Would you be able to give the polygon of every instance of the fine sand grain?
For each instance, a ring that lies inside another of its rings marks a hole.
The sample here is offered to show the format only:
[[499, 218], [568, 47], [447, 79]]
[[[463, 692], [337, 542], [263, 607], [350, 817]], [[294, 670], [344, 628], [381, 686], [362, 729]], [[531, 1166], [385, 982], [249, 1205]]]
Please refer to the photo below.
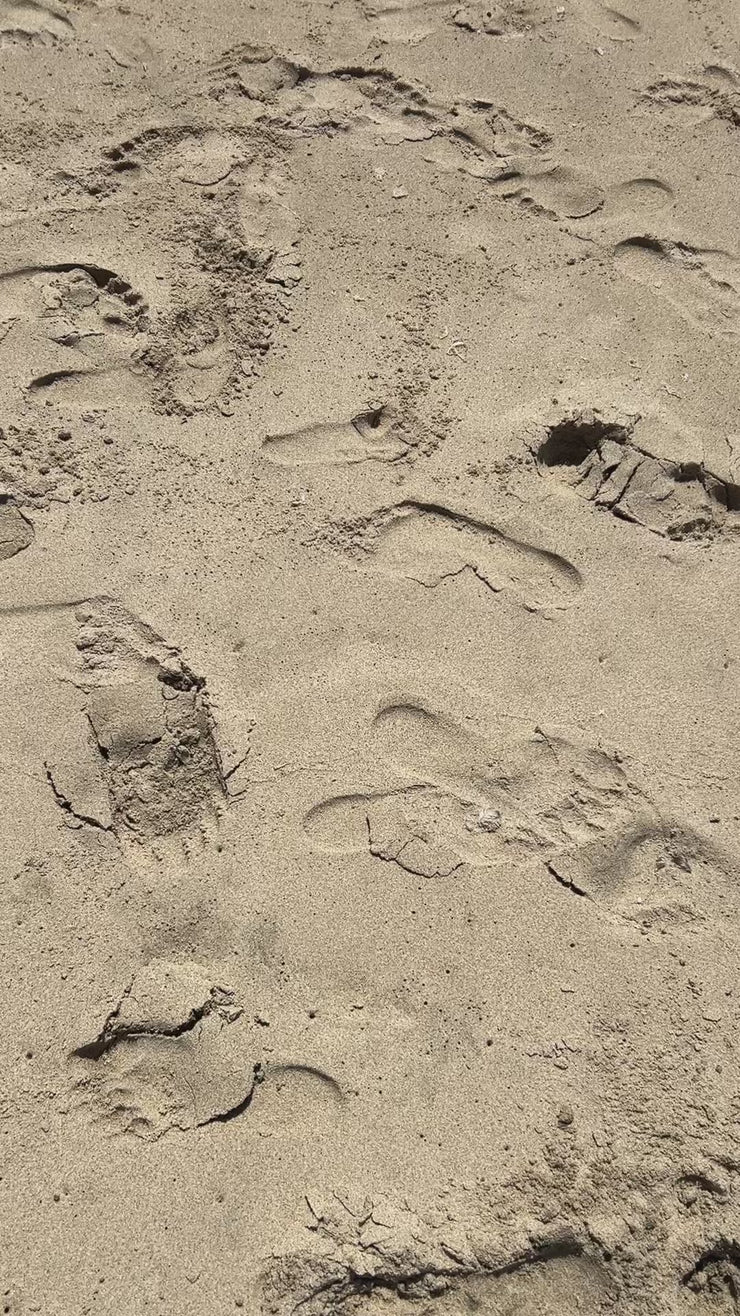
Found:
[[740, 0], [79, 0], [0, 0], [0, 827], [2, 1312], [16, 1316], [679, 1316], [740, 1314], [740, 226]]

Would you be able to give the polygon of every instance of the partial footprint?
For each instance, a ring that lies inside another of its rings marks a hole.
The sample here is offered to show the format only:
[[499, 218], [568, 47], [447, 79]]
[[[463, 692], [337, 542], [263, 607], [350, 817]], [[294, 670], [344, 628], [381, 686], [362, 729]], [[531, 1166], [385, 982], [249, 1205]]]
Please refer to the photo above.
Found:
[[532, 737], [511, 739], [494, 748], [456, 724], [413, 704], [387, 706], [376, 717], [372, 732], [374, 749], [397, 768], [477, 806], [482, 812], [481, 830], [490, 830], [495, 849], [489, 853], [493, 862], [579, 846], [645, 810], [644, 802], [632, 791], [622, 770], [606, 754], [550, 735], [538, 729]]
[[604, 219], [624, 219], [628, 217], [634, 221], [648, 220], [672, 203], [675, 195], [671, 186], [659, 178], [646, 175], [627, 179], [606, 189], [606, 197], [604, 212]]
[[615, 263], [621, 272], [650, 289], [658, 297], [668, 302], [678, 314], [691, 323], [707, 331], [734, 335], [740, 331], [740, 261], [728, 252], [717, 249], [704, 250], [684, 244], [648, 236], [637, 236], [619, 243], [614, 250]]
[[509, 0], [473, 0], [473, 2], [454, 7], [452, 21], [455, 26], [471, 33], [497, 37], [514, 37], [531, 30], [536, 26], [551, 17], [551, 13], [545, 6], [525, 2], [513, 3]]
[[244, 1050], [232, 1028], [242, 1013], [229, 989], [213, 983], [204, 969], [194, 963], [171, 963], [161, 960], [150, 963], [138, 972], [119, 1003], [108, 1016], [98, 1036], [77, 1046], [71, 1057], [80, 1104], [90, 1110], [93, 1120], [102, 1121], [112, 1133], [129, 1133], [152, 1141], [174, 1130], [182, 1131], [216, 1122], [224, 1122], [246, 1111], [261, 1075], [260, 1066], [245, 1063]]
[[[100, 758], [97, 766], [108, 786], [113, 829], [119, 837], [150, 842], [202, 822], [225, 798], [225, 783], [214, 738], [212, 720], [202, 678], [195, 677], [176, 651], [113, 599], [98, 599], [76, 609], [80, 627], [77, 645], [83, 664], [76, 681], [86, 693], [86, 714]], [[64, 770], [67, 781], [75, 777], [63, 763], [50, 768], [57, 793], [64, 795], [60, 774]], [[78, 808], [75, 796], [69, 802], [75, 813]]]
[[456, 724], [413, 703], [389, 705], [378, 713], [371, 728], [368, 749], [373, 758], [391, 765], [410, 784], [354, 792], [317, 803], [306, 816], [303, 826], [313, 843], [327, 853], [370, 853], [410, 873], [431, 878], [447, 878], [464, 864], [479, 867], [507, 866], [578, 850], [603, 836], [618, 834], [642, 818], [646, 825], [655, 821], [655, 813], [630, 785], [619, 767], [605, 754], [538, 731], [530, 738], [510, 739], [496, 748]]
[[733, 127], [740, 127], [740, 95], [737, 78], [731, 71], [718, 66], [709, 66], [704, 70], [706, 80], [682, 79], [662, 79], [648, 86], [643, 94], [644, 98], [655, 105], [672, 111], [692, 124], [712, 119], [724, 121]]
[[32, 41], [49, 42], [64, 39], [74, 34], [74, 28], [72, 22], [65, 8], [54, 0], [0, 0], [0, 45], [8, 41], [34, 42]]
[[[535, 1260], [494, 1275], [473, 1275], [448, 1281], [443, 1292], [434, 1297], [419, 1295], [426, 1316], [466, 1316], [471, 1312], [493, 1313], [497, 1316], [564, 1316], [568, 1313], [584, 1312], [591, 1316], [613, 1311], [614, 1295], [606, 1273], [598, 1262], [580, 1256], [555, 1256], [549, 1259]], [[390, 1302], [376, 1291], [371, 1299], [362, 1304], [362, 1313], [391, 1311], [400, 1315], [409, 1305], [402, 1288]]]
[[[0, 319], [9, 327], [0, 343], [0, 359], [7, 352], [6, 372], [12, 379], [21, 360], [24, 369], [21, 385], [44, 398], [53, 390], [77, 388], [88, 378], [114, 374], [117, 370], [135, 368], [135, 354], [140, 348], [148, 328], [148, 311], [140, 295], [115, 272], [94, 265], [61, 264], [21, 268], [0, 274]], [[94, 400], [100, 402], [100, 378]]]
[[494, 594], [509, 592], [531, 610], [567, 606], [581, 587], [581, 575], [570, 562], [556, 554], [513, 537], [493, 526], [439, 505], [408, 500], [375, 514], [340, 540], [338, 545], [374, 570], [407, 577], [428, 588], [436, 587], [445, 580], [469, 571]]
[[325, 1121], [329, 1120], [335, 1129], [346, 1103], [346, 1096], [340, 1085], [332, 1076], [321, 1069], [308, 1064], [270, 1064], [264, 1071], [251, 1108], [250, 1119], [258, 1135], [272, 1135], [285, 1133], [294, 1138], [309, 1135], [314, 1136]]
[[263, 444], [263, 450], [269, 459], [279, 464], [290, 466], [321, 464], [352, 464], [368, 460], [383, 461], [395, 461], [408, 454], [410, 443], [403, 436], [403, 432], [392, 409], [382, 407], [377, 409], [359, 414], [345, 421], [317, 422], [292, 432], [268, 437]]
[[305, 830], [313, 843], [326, 853], [348, 854], [365, 852], [392, 863], [410, 874], [432, 878], [447, 878], [463, 864], [482, 867], [499, 859], [499, 847], [489, 843], [501, 824], [499, 812], [484, 809], [449, 792], [421, 784], [392, 790], [359, 792], [326, 800], [310, 810], [304, 821]]
[[712, 1245], [704, 1249], [693, 1266], [681, 1279], [687, 1296], [692, 1294], [693, 1300], [690, 1310], [697, 1313], [713, 1313], [718, 1316], [725, 1312], [727, 1316], [734, 1316], [740, 1308], [740, 1247], [734, 1239], [719, 1236]]
[[274, 167], [268, 170], [260, 159], [251, 162], [241, 174], [239, 213], [242, 231], [250, 248], [257, 252], [266, 266], [266, 277], [269, 282], [291, 289], [302, 280], [301, 260], [297, 251], [302, 229], [302, 224], [297, 213], [287, 182]]
[[328, 1310], [365, 1316], [384, 1313], [395, 1316], [418, 1309], [425, 1316], [461, 1316], [477, 1312], [498, 1316], [564, 1316], [578, 1311], [590, 1316], [613, 1311], [617, 1295], [604, 1264], [583, 1254], [579, 1246], [567, 1242], [520, 1257], [494, 1270], [471, 1260], [467, 1267], [444, 1251], [427, 1259], [419, 1242], [395, 1248], [391, 1238], [381, 1253], [382, 1271], [378, 1272], [359, 1249], [351, 1264], [338, 1258], [282, 1257], [263, 1275], [262, 1313], [284, 1316], [301, 1308], [309, 1316], [318, 1316]]
[[642, 25], [636, 12], [632, 12], [632, 7], [625, 4], [611, 5], [604, 3], [600, 0], [576, 0], [583, 15], [604, 38], [616, 42], [632, 41], [641, 34]]
[[598, 839], [580, 850], [551, 859], [548, 865], [554, 876], [577, 895], [588, 897], [621, 916], [649, 925], [667, 928], [706, 924], [709, 929], [727, 922], [736, 925], [740, 911], [740, 875], [728, 857], [711, 843], [701, 838], [689, 829], [644, 822], [616, 835]]
[[9, 559], [28, 547], [33, 542], [34, 532], [32, 524], [20, 511], [7, 494], [0, 496], [0, 560]]
[[649, 450], [650, 441], [647, 431], [643, 440], [640, 415], [625, 419], [586, 411], [574, 413], [549, 428], [535, 453], [540, 465], [574, 488], [577, 493], [623, 519], [637, 523], [656, 534], [675, 539], [710, 539], [725, 528], [740, 508], [740, 486], [712, 473], [699, 462], [659, 457]]
[[452, 0], [360, 0], [360, 9], [363, 17], [372, 24], [377, 37], [382, 41], [414, 45], [428, 37], [450, 16], [455, 6]]

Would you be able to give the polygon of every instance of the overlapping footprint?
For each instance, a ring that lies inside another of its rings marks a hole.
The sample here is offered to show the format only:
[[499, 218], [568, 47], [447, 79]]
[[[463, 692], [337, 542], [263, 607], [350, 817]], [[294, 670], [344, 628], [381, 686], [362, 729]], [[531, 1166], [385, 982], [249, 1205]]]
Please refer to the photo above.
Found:
[[697, 926], [717, 919], [735, 921], [740, 915], [740, 879], [733, 862], [717, 845], [696, 833], [690, 825], [666, 819], [657, 806], [631, 784], [623, 768], [603, 751], [537, 730], [530, 736], [509, 739], [497, 747], [442, 716], [412, 702], [388, 705], [379, 711], [369, 732], [371, 754], [399, 774], [391, 788], [367, 788], [323, 801], [310, 810], [303, 823], [311, 842], [328, 853], [370, 853], [412, 874], [447, 879], [463, 867], [509, 867], [540, 860], [563, 887], [598, 904], [609, 915], [668, 927]]

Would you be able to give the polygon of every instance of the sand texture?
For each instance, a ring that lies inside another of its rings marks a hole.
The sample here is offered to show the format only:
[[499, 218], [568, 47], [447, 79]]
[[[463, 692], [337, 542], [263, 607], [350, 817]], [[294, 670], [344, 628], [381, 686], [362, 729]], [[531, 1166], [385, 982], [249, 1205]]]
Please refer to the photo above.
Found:
[[0, 0], [0, 961], [0, 1312], [23, 1316], [738, 1316], [740, 1294], [740, 0]]

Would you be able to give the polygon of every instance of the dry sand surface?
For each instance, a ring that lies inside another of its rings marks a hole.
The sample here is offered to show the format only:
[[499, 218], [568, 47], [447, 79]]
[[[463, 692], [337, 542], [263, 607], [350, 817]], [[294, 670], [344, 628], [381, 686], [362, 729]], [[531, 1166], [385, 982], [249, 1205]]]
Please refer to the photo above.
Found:
[[2, 1056], [0, 1309], [10, 1316], [227, 1316], [594, 1316], [608, 1312], [685, 1316], [740, 1312], [740, 698], [740, 0], [253, 0], [0, 0], [0, 543]]

